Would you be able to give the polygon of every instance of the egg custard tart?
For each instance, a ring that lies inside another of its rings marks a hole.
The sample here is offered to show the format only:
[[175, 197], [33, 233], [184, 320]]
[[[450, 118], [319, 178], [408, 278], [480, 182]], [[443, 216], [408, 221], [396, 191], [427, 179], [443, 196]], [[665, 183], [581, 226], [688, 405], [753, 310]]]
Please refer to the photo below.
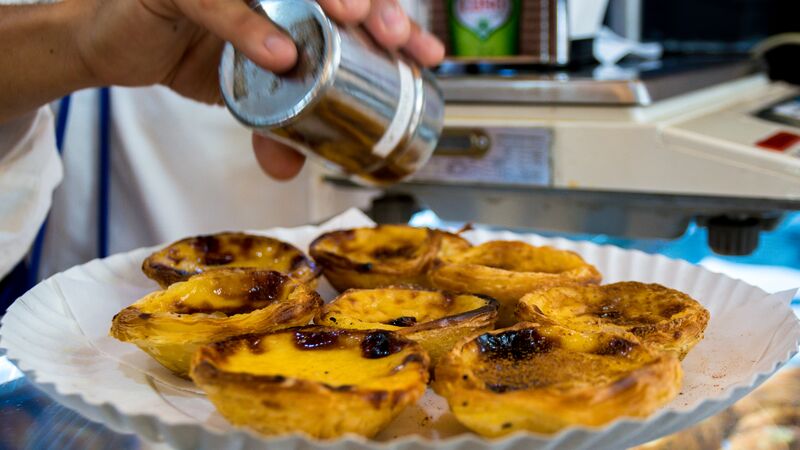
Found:
[[463, 250], [439, 255], [430, 275], [431, 281], [435, 288], [457, 292], [466, 292], [486, 295], [496, 299], [500, 304], [498, 326], [506, 326], [515, 323], [514, 314], [517, 301], [526, 294], [542, 288], [562, 285], [599, 283], [602, 277], [595, 267], [587, 263], [576, 253], [544, 246], [539, 248], [520, 241], [492, 241]]
[[317, 293], [299, 281], [274, 271], [244, 268], [214, 270], [194, 276], [187, 281], [173, 284], [166, 289], [149, 294], [118, 313], [113, 319], [110, 334], [118, 340], [135, 344], [177, 375], [187, 377], [192, 354], [201, 346], [238, 335], [268, 331], [308, 324], [322, 306], [323, 301]]
[[636, 282], [620, 282], [601, 286], [579, 286], [557, 287], [529, 294], [522, 298], [518, 304], [517, 315], [520, 320], [557, 324], [579, 330], [617, 330], [631, 332], [643, 343], [657, 350], [675, 352], [681, 360], [702, 338], [711, 314], [698, 302], [682, 292], [659, 285]]
[[359, 228], [329, 232], [318, 237], [310, 246], [310, 254], [321, 267], [325, 276], [334, 288], [341, 292], [351, 288], [372, 288], [399, 285], [422, 287], [431, 287], [428, 278], [428, 270], [436, 255], [445, 255], [470, 248], [470, 243], [455, 234], [438, 230], [400, 225], [379, 225], [371, 228]]
[[616, 333], [584, 333], [554, 325], [544, 325], [522, 322], [513, 327], [489, 332], [461, 342], [441, 359], [435, 370], [434, 390], [446, 398], [455, 417], [468, 428], [484, 436], [495, 437], [521, 430], [550, 434], [572, 425], [599, 426], [622, 416], [645, 417], [674, 398], [680, 390], [682, 374], [679, 360], [673, 353], [658, 353], [637, 342], [633, 335]]
[[379, 288], [381, 289], [348, 290], [326, 305], [315, 320], [317, 324], [334, 327], [354, 329], [382, 329], [391, 330], [421, 344], [428, 353], [433, 365], [463, 337], [494, 328], [497, 315], [497, 302], [488, 297], [469, 295], [459, 295], [435, 291], [400, 288]]
[[303, 327], [265, 334], [244, 336], [203, 347], [197, 352], [192, 362], [191, 377], [207, 394], [220, 413], [234, 425], [248, 427], [268, 435], [302, 432], [316, 438], [333, 438], [349, 432], [371, 437], [381, 430], [407, 406], [416, 402], [424, 393], [428, 379], [428, 357], [420, 345], [387, 330], [349, 330], [320, 327]]
[[142, 269], [146, 276], [154, 280], [162, 287], [166, 287], [173, 283], [186, 280], [192, 276], [213, 269], [250, 267], [265, 270], [273, 270], [289, 275], [314, 287], [320, 272], [311, 259], [292, 245], [270, 237], [232, 232], [225, 232], [216, 234], [191, 237], [178, 241], [154, 253], [144, 260]]

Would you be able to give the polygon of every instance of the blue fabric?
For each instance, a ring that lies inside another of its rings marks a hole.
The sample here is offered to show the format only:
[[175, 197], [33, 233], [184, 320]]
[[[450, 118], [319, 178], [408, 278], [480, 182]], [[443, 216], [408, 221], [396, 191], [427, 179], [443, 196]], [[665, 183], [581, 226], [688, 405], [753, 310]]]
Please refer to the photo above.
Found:
[[100, 90], [99, 119], [99, 142], [98, 205], [97, 218], [98, 234], [97, 238], [98, 246], [98, 258], [108, 257], [109, 209], [110, 179], [110, 108], [111, 102], [110, 89], [106, 87]]
[[[29, 267], [27, 288], [33, 287], [38, 281], [41, 258], [49, 216], [49, 213], [38, 232], [31, 250], [29, 258]], [[56, 127], [55, 131], [56, 147], [59, 155], [63, 155], [63, 147], [66, 135], [67, 124], [70, 108], [71, 100], [71, 96], [68, 95], [61, 100], [59, 107], [58, 115], [56, 119]]]
[[29, 283], [29, 265], [27, 261], [23, 260], [15, 266], [12, 270], [4, 279], [0, 280], [0, 316], [2, 316], [10, 305], [30, 288]]

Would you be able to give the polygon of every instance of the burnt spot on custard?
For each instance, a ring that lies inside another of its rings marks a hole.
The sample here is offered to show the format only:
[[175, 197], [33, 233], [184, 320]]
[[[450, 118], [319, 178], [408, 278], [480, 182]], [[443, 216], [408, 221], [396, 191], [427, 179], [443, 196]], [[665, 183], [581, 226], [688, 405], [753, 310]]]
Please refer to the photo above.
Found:
[[491, 359], [498, 359], [513, 360], [517, 361], [527, 359], [536, 354], [547, 353], [551, 351], [556, 346], [554, 341], [540, 334], [536, 329], [530, 328], [507, 331], [495, 334], [488, 333], [480, 335], [476, 339], [476, 343], [480, 352], [484, 355]]
[[656, 327], [652, 325], [643, 325], [639, 326], [635, 326], [627, 330], [638, 337], [642, 338], [656, 331]]
[[[241, 373], [229, 372], [219, 368], [217, 365], [223, 363], [228, 355], [217, 353], [223, 347], [218, 344], [214, 344], [216, 352], [205, 349], [200, 350], [202, 359], [192, 370], [192, 377], [206, 380], [221, 379], [249, 385], [256, 383], [283, 384], [289, 379], [282, 375], [255, 375], [247, 373]], [[261, 403], [266, 406], [273, 407], [279, 406], [281, 404], [265, 398]], [[239, 344], [238, 340], [233, 340], [229, 344]]]
[[260, 354], [264, 352], [264, 351], [261, 345], [262, 339], [262, 335], [248, 335], [243, 338], [244, 345], [246, 345], [249, 351], [253, 354]]
[[184, 257], [180, 252], [178, 248], [169, 248], [166, 254], [166, 258], [172, 263], [176, 265], [181, 263], [184, 259]]
[[249, 352], [256, 354], [260, 354], [265, 351], [262, 347], [262, 340], [265, 334], [245, 334], [228, 338], [211, 344], [209, 348], [199, 350], [203, 352], [205, 357], [219, 363], [225, 361], [227, 357], [239, 351], [245, 346]]
[[368, 359], [376, 359], [386, 357], [396, 353], [402, 350], [406, 346], [406, 342], [401, 340], [393, 333], [386, 331], [374, 331], [366, 334], [361, 343], [361, 348], [362, 356]]
[[213, 253], [218, 252], [220, 248], [220, 244], [219, 240], [216, 236], [210, 235], [202, 235], [191, 238], [189, 244], [197, 251], [201, 253]]
[[449, 292], [443, 292], [442, 295], [442, 305], [445, 310], [449, 310], [451, 309], [457, 295], [453, 293]]
[[393, 326], [404, 327], [408, 327], [416, 325], [417, 321], [416, 317], [408, 316], [403, 316], [396, 318], [389, 321], [385, 322], [385, 324]]
[[614, 296], [599, 305], [592, 311], [589, 314], [599, 318], [604, 319], [616, 324], [626, 326], [632, 326], [657, 323], [659, 318], [648, 313], [643, 314], [639, 313], [625, 312], [627, 307], [623, 298], [619, 296]]
[[308, 263], [300, 251], [289, 244], [272, 238], [241, 233], [221, 233], [214, 235], [206, 235], [190, 238], [185, 241], [197, 254], [197, 264], [209, 266], [218, 266], [235, 264], [237, 260], [237, 255], [248, 256], [262, 256], [259, 251], [265, 251], [264, 255], [269, 259], [278, 259], [290, 256], [295, 253], [290, 263], [292, 271]]
[[660, 314], [664, 317], [669, 318], [684, 311], [686, 308], [686, 306], [680, 303], [672, 303], [666, 305], [660, 310]]
[[626, 357], [633, 351], [636, 346], [637, 345], [623, 338], [614, 337], [610, 340], [598, 350], [594, 353], [598, 355], [609, 356], [619, 356]]
[[604, 319], [615, 320], [619, 319], [623, 316], [621, 312], [614, 309], [606, 309], [605, 305], [599, 309], [592, 314], [598, 317]]
[[250, 287], [247, 292], [247, 297], [250, 302], [255, 303], [270, 303], [279, 298], [283, 290], [283, 287], [288, 278], [278, 272], [272, 271], [253, 271], [251, 274]]
[[172, 308], [172, 312], [178, 314], [222, 314], [226, 316], [230, 316], [250, 313], [267, 305], [260, 306], [250, 303], [234, 306], [224, 307], [206, 302], [199, 305], [186, 305], [180, 302], [176, 302]]
[[216, 266], [229, 264], [235, 260], [235, 256], [229, 252], [222, 251], [220, 239], [214, 235], [203, 235], [191, 239], [189, 245], [197, 251], [201, 256], [201, 260], [204, 265], [212, 266]]
[[377, 260], [398, 259], [407, 259], [413, 257], [417, 249], [416, 245], [406, 244], [401, 246], [393, 248], [391, 247], [378, 247], [372, 251], [372, 257]]
[[239, 247], [243, 253], [249, 253], [254, 246], [256, 241], [254, 237], [249, 235], [238, 235], [232, 242]]
[[497, 393], [503, 393], [511, 391], [520, 389], [521, 388], [502, 384], [490, 383], [486, 383], [485, 386], [487, 390]]
[[329, 390], [333, 391], [334, 392], [349, 392], [354, 390], [356, 386], [352, 385], [342, 385], [336, 386], [325, 383], [322, 383], [322, 386]]
[[294, 342], [296, 347], [302, 350], [312, 350], [325, 349], [334, 347], [338, 347], [340, 331], [294, 331]]
[[226, 265], [232, 263], [235, 259], [234, 255], [230, 253], [225, 252], [223, 253], [206, 253], [203, 258], [203, 263], [208, 266], [217, 266]]
[[620, 304], [624, 302], [624, 299], [617, 295], [611, 295], [608, 297], [603, 299], [602, 303], [598, 304], [589, 314], [599, 318], [614, 321], [618, 321], [624, 318], [623, 309]]
[[171, 308], [171, 312], [178, 314], [222, 314], [229, 316], [249, 313], [266, 307], [280, 299], [283, 293], [284, 285], [290, 279], [276, 271], [246, 270], [246, 276], [234, 290], [220, 290], [217, 294], [227, 298], [225, 306], [208, 302], [203, 302], [199, 304], [185, 304], [181, 301], [176, 301]]
[[184, 270], [154, 261], [156, 257], [152, 256], [144, 261], [142, 268], [143, 272], [149, 277], [156, 280], [164, 286], [168, 286], [177, 282], [184, 281], [192, 276], [202, 272], [200, 269], [192, 270]]

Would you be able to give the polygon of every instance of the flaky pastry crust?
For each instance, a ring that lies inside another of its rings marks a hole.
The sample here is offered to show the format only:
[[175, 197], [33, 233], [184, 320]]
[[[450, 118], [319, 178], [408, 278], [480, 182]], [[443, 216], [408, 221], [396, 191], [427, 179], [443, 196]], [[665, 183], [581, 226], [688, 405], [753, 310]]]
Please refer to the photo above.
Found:
[[636, 282], [620, 282], [601, 286], [577, 286], [557, 287], [528, 294], [520, 300], [517, 309], [518, 320], [557, 324], [579, 330], [611, 330], [631, 332], [643, 343], [657, 350], [675, 352], [681, 360], [703, 338], [710, 314], [701, 304], [684, 293], [661, 285]]
[[154, 280], [162, 287], [166, 287], [173, 283], [186, 280], [192, 276], [210, 270], [222, 268], [255, 268], [263, 270], [274, 270], [291, 276], [314, 287], [320, 272], [311, 259], [294, 246], [276, 239], [264, 236], [235, 232], [225, 232], [216, 234], [191, 237], [180, 240], [154, 253], [144, 260], [142, 267], [144, 274]]
[[235, 425], [247, 427], [268, 435], [302, 432], [316, 438], [335, 438], [347, 432], [370, 437], [379, 432], [408, 405], [415, 403], [425, 390], [428, 379], [428, 357], [420, 345], [387, 330], [347, 330], [322, 327], [303, 327], [266, 334], [243, 336], [201, 348], [192, 361], [191, 378], [203, 389], [222, 415]]
[[680, 390], [682, 373], [679, 360], [673, 353], [659, 354], [638, 343], [631, 334], [599, 333], [583, 333], [553, 325], [543, 325], [523, 322], [512, 327], [482, 334], [462, 341], [440, 361], [436, 368], [434, 389], [447, 400], [456, 418], [467, 427], [484, 436], [495, 437], [522, 430], [544, 433], [554, 433], [566, 427], [577, 425], [599, 426], [621, 417], [645, 417], [674, 398]]
[[576, 253], [544, 246], [536, 247], [520, 241], [492, 241], [461, 251], [440, 255], [434, 264], [430, 276], [431, 282], [435, 288], [456, 292], [466, 292], [486, 295], [496, 299], [500, 304], [498, 326], [506, 326], [515, 323], [514, 314], [517, 301], [523, 296], [536, 290], [553, 286], [595, 284], [600, 282], [601, 276], [595, 267], [585, 261]]
[[374, 227], [342, 230], [325, 233], [314, 240], [310, 246], [310, 254], [321, 267], [325, 276], [334, 288], [341, 292], [351, 288], [360, 288], [367, 289], [391, 286], [399, 286], [430, 287], [428, 272], [434, 258], [469, 248], [470, 244], [458, 235], [443, 231], [425, 228], [418, 228], [405, 225], [379, 225]]
[[121, 311], [113, 318], [110, 334], [118, 340], [135, 344], [177, 375], [186, 377], [192, 355], [201, 346], [242, 334], [268, 331], [308, 324], [322, 306], [323, 301], [317, 293], [302, 283], [277, 272], [249, 268], [245, 269], [220, 269], [196, 275], [187, 281], [173, 284], [166, 289], [149, 294]]
[[449, 350], [463, 337], [493, 329], [497, 316], [497, 302], [489, 297], [402, 288], [379, 288], [377, 289], [351, 289], [340, 295], [330, 303], [326, 304], [316, 319], [315, 323], [333, 327], [355, 329], [382, 329], [391, 330], [400, 335], [420, 343], [428, 353], [434, 366], [440, 357]]

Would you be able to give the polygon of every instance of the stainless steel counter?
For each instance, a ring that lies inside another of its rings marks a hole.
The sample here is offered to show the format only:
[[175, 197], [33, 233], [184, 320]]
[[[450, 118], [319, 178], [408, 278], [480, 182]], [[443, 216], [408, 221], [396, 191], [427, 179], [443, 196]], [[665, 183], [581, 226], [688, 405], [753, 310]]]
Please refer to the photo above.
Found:
[[438, 76], [447, 103], [499, 103], [527, 104], [637, 105], [644, 106], [689, 92], [740, 78], [755, 71], [756, 66], [753, 61], [739, 57], [697, 56], [687, 57], [668, 57], [655, 61], [636, 61], [624, 62], [615, 67], [583, 66], [572, 69], [553, 69], [534, 66], [505, 66], [493, 64], [467, 65], [453, 63], [445, 64], [439, 69]]

